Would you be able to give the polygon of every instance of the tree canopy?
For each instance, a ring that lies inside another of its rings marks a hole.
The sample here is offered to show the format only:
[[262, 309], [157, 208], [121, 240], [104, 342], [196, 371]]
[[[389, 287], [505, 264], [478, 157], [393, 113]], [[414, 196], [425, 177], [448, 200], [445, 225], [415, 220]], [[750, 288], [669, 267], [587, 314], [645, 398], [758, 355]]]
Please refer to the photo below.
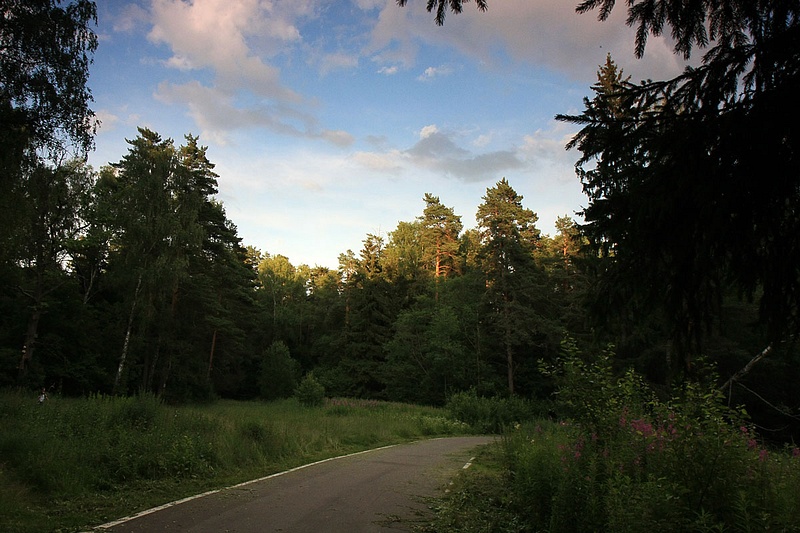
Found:
[[[72, 0], [63, 5], [60, 0], [1, 0], [0, 5], [0, 111], [4, 133], [11, 136], [22, 135], [26, 145], [35, 150], [44, 150], [59, 158], [71, 146], [83, 155], [93, 146], [94, 114], [89, 107], [92, 98], [87, 83], [92, 56], [97, 47], [97, 37], [89, 25], [96, 23], [96, 7], [94, 2], [87, 0]], [[3, 143], [3, 150], [9, 150], [8, 143]]]

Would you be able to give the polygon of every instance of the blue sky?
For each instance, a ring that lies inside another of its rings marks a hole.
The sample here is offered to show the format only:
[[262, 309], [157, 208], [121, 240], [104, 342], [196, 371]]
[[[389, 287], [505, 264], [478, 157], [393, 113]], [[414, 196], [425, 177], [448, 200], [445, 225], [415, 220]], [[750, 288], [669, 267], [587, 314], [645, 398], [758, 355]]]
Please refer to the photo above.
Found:
[[244, 242], [266, 253], [286, 255], [294, 265], [338, 267], [338, 255], [350, 249], [358, 253], [368, 232], [387, 238], [400, 221], [411, 221], [422, 214], [424, 193], [432, 193], [461, 216], [465, 227], [475, 227], [475, 213], [488, 187], [505, 177], [539, 218], [538, 228], [552, 236], [556, 217], [575, 214], [587, 203], [572, 167], [579, 154], [563, 150], [576, 128], [553, 120], [556, 113], [578, 113], [608, 52], [633, 80], [670, 78], [684, 68], [665, 40], [651, 37], [644, 59], [634, 59], [632, 30], [625, 26], [621, 8], [606, 22], [597, 22], [596, 14], [578, 15], [573, 11], [577, 0], [489, 0], [489, 11], [481, 13], [469, 2], [461, 15], [448, 14], [444, 28], [435, 25], [422, 0], [411, 0], [404, 9], [391, 0], [97, 0], [99, 45], [89, 79], [96, 113], [102, 123], [89, 162], [96, 167], [121, 160], [140, 125], [182, 143], [185, 133], [198, 135], [219, 175], [219, 196]]

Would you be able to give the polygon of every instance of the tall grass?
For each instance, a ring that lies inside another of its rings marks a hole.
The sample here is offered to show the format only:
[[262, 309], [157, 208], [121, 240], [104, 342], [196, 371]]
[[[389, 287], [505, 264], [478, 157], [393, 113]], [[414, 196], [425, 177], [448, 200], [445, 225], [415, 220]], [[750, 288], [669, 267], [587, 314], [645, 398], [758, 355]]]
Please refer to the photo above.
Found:
[[449, 420], [441, 410], [390, 403], [331, 400], [319, 407], [305, 407], [293, 399], [271, 403], [220, 401], [212, 405], [176, 407], [163, 405], [153, 396], [127, 398], [96, 396], [86, 399], [51, 398], [39, 406], [34, 396], [8, 391], [0, 393], [0, 532], [20, 532], [73, 531], [199, 491], [247, 480], [319, 459], [427, 436], [466, 433], [466, 425]]

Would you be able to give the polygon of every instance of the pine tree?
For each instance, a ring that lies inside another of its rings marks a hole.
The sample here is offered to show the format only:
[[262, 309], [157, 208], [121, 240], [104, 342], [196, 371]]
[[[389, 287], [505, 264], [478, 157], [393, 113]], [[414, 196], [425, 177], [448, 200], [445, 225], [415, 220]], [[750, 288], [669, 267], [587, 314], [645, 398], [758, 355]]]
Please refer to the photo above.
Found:
[[493, 187], [488, 189], [484, 201], [479, 207], [476, 215], [481, 237], [481, 246], [479, 261], [486, 278], [486, 297], [490, 312], [490, 318], [497, 330], [506, 359], [507, 380], [509, 392], [515, 393], [515, 352], [529, 340], [533, 323], [533, 299], [536, 287], [541, 283], [541, 272], [534, 262], [533, 253], [541, 233], [535, 226], [538, 217], [534, 212], [522, 206], [522, 197], [509, 184], [505, 177]]
[[425, 193], [424, 200], [426, 205], [422, 216], [418, 219], [421, 224], [421, 242], [423, 246], [423, 259], [430, 267], [436, 280], [447, 277], [458, 272], [459, 236], [462, 229], [461, 217], [454, 214], [453, 209], [442, 205], [438, 197]]

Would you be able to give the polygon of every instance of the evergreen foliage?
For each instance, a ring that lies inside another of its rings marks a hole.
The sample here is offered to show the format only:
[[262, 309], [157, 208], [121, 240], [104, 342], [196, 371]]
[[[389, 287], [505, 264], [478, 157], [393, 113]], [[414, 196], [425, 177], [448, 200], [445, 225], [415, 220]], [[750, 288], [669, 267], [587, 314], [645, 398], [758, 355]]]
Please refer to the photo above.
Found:
[[308, 373], [301, 381], [296, 390], [295, 394], [300, 404], [309, 407], [319, 407], [323, 405], [325, 400], [325, 387], [314, 377], [313, 373]]
[[291, 397], [294, 393], [298, 383], [300, 368], [299, 363], [292, 357], [286, 344], [282, 341], [274, 341], [263, 356], [261, 363], [259, 383], [260, 397], [266, 400], [273, 400]]
[[[706, 49], [700, 65], [671, 80], [631, 83], [610, 59], [600, 71], [594, 99], [586, 101], [586, 109], [581, 115], [559, 117], [584, 127], [571, 144], [583, 152], [577, 168], [590, 202], [584, 213], [587, 234], [595, 248], [608, 259], [601, 269], [602, 294], [638, 303], [643, 312], [661, 314], [674, 341], [676, 370], [691, 371], [692, 356], [702, 353], [709, 327], [718, 325], [723, 299], [733, 290], [758, 304], [768, 343], [780, 343], [800, 330], [800, 293], [798, 223], [798, 137], [796, 121], [788, 110], [796, 108], [795, 94], [800, 86], [798, 53], [800, 3], [795, 0], [773, 0], [757, 4], [739, 0], [673, 3], [660, 0], [628, 2], [628, 24], [637, 27], [636, 52], [642, 56], [648, 36], [670, 31], [676, 53], [688, 58], [693, 51]], [[603, 20], [615, 6], [613, 0], [587, 0], [578, 7], [580, 12], [598, 9]]]

